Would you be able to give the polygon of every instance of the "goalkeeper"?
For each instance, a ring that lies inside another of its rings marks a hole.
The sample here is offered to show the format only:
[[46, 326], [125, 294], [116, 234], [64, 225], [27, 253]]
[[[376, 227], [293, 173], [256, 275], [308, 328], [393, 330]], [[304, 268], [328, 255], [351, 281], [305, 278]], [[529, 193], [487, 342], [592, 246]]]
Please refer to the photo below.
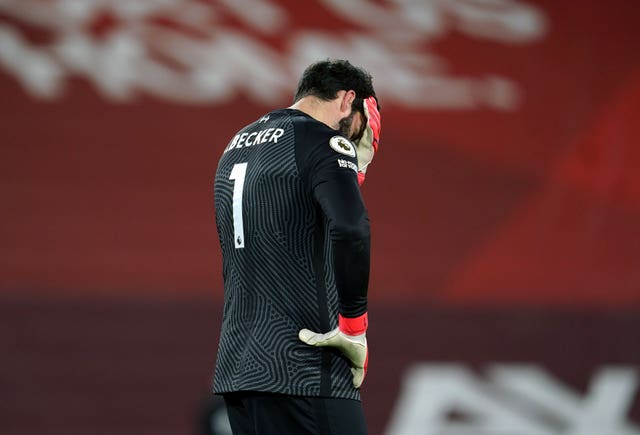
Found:
[[377, 151], [381, 126], [379, 108], [370, 74], [344, 60], [325, 60], [310, 65], [301, 76], [291, 107], [270, 112], [243, 128], [230, 140], [219, 160], [214, 183], [216, 222], [223, 259], [224, 309], [213, 387], [214, 393], [223, 395], [234, 434], [294, 435], [306, 434], [359, 435], [367, 433], [359, 390], [365, 378], [368, 360], [367, 331], [367, 294], [370, 260], [370, 232], [368, 216], [360, 191], [368, 167]]

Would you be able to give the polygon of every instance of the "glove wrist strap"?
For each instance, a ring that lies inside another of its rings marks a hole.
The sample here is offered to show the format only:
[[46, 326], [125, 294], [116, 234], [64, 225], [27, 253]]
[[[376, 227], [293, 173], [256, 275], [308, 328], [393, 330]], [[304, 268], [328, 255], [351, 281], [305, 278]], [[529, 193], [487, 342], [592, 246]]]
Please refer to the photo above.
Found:
[[353, 336], [358, 335], [364, 334], [368, 327], [368, 313], [365, 312], [363, 315], [353, 318], [349, 318], [343, 317], [340, 313], [338, 316], [339, 330], [345, 334]]

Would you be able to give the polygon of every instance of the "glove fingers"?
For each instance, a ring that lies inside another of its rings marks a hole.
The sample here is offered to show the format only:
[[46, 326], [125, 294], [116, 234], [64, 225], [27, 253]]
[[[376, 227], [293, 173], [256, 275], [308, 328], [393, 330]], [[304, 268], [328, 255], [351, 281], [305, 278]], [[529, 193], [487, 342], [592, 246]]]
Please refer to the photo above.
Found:
[[364, 344], [347, 338], [335, 330], [325, 334], [321, 334], [305, 329], [299, 330], [299, 339], [309, 345], [320, 347], [333, 347], [339, 349], [351, 362], [354, 367], [364, 367], [367, 356], [367, 350]]
[[299, 331], [298, 338], [302, 341], [308, 344], [310, 344], [311, 339], [316, 335], [318, 334], [308, 329], [303, 329]]
[[[364, 110], [366, 119], [366, 126], [363, 134], [356, 144], [357, 157], [358, 161], [358, 170], [364, 174], [368, 165], [371, 163], [378, 148], [379, 137], [381, 125], [381, 121], [380, 114], [377, 108], [377, 103], [374, 97], [365, 98]], [[363, 180], [360, 181], [361, 185]]]
[[364, 368], [361, 368], [357, 367], [355, 368], [351, 368], [351, 372], [353, 377], [353, 384], [355, 388], [360, 388], [364, 380], [365, 375], [365, 371]]
[[370, 97], [365, 100], [364, 109], [368, 121], [368, 125], [375, 132], [373, 136], [377, 139], [379, 136], [381, 128], [381, 119], [380, 114], [377, 108], [377, 103], [374, 97]]
[[327, 346], [336, 346], [336, 342], [335, 338], [337, 335], [334, 331], [324, 334], [317, 333], [307, 329], [300, 330], [298, 335], [299, 339], [307, 344], [314, 346], [322, 347]]
[[351, 363], [351, 372], [353, 376], [353, 384], [355, 388], [360, 388], [364, 380], [366, 369], [368, 356], [366, 344], [366, 339], [364, 339], [364, 335], [360, 338], [348, 337], [340, 333], [337, 328], [327, 334], [322, 334], [306, 329], [301, 329], [298, 335], [299, 339], [306, 344], [318, 347], [333, 347], [339, 349], [343, 354]]

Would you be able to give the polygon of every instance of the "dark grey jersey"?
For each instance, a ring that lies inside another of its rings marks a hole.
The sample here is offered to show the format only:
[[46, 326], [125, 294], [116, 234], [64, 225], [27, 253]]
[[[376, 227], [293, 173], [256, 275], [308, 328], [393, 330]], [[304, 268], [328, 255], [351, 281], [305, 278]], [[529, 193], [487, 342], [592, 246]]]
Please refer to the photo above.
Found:
[[319, 332], [327, 332], [336, 327], [338, 311], [349, 318], [365, 313], [369, 268], [369, 222], [357, 182], [357, 160], [353, 144], [326, 125], [297, 110], [283, 109], [267, 114], [235, 135], [224, 151], [217, 168], [214, 187], [216, 220], [223, 260], [224, 312], [214, 380], [214, 392], [257, 391], [297, 395], [360, 399], [359, 391], [353, 387], [349, 363], [338, 351], [309, 346], [298, 340], [298, 330], [306, 328]]

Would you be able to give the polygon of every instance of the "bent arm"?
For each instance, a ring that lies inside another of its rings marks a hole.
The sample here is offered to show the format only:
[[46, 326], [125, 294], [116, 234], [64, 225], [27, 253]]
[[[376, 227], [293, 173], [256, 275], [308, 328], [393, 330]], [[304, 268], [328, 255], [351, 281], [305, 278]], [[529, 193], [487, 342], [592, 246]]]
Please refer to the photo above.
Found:
[[314, 190], [314, 194], [324, 213], [329, 224], [330, 238], [333, 249], [333, 258], [336, 286], [338, 291], [340, 312], [344, 317], [353, 318], [363, 315], [367, 310], [367, 296], [370, 268], [370, 229], [368, 216], [360, 192], [355, 174], [347, 174], [343, 172], [316, 186]]

